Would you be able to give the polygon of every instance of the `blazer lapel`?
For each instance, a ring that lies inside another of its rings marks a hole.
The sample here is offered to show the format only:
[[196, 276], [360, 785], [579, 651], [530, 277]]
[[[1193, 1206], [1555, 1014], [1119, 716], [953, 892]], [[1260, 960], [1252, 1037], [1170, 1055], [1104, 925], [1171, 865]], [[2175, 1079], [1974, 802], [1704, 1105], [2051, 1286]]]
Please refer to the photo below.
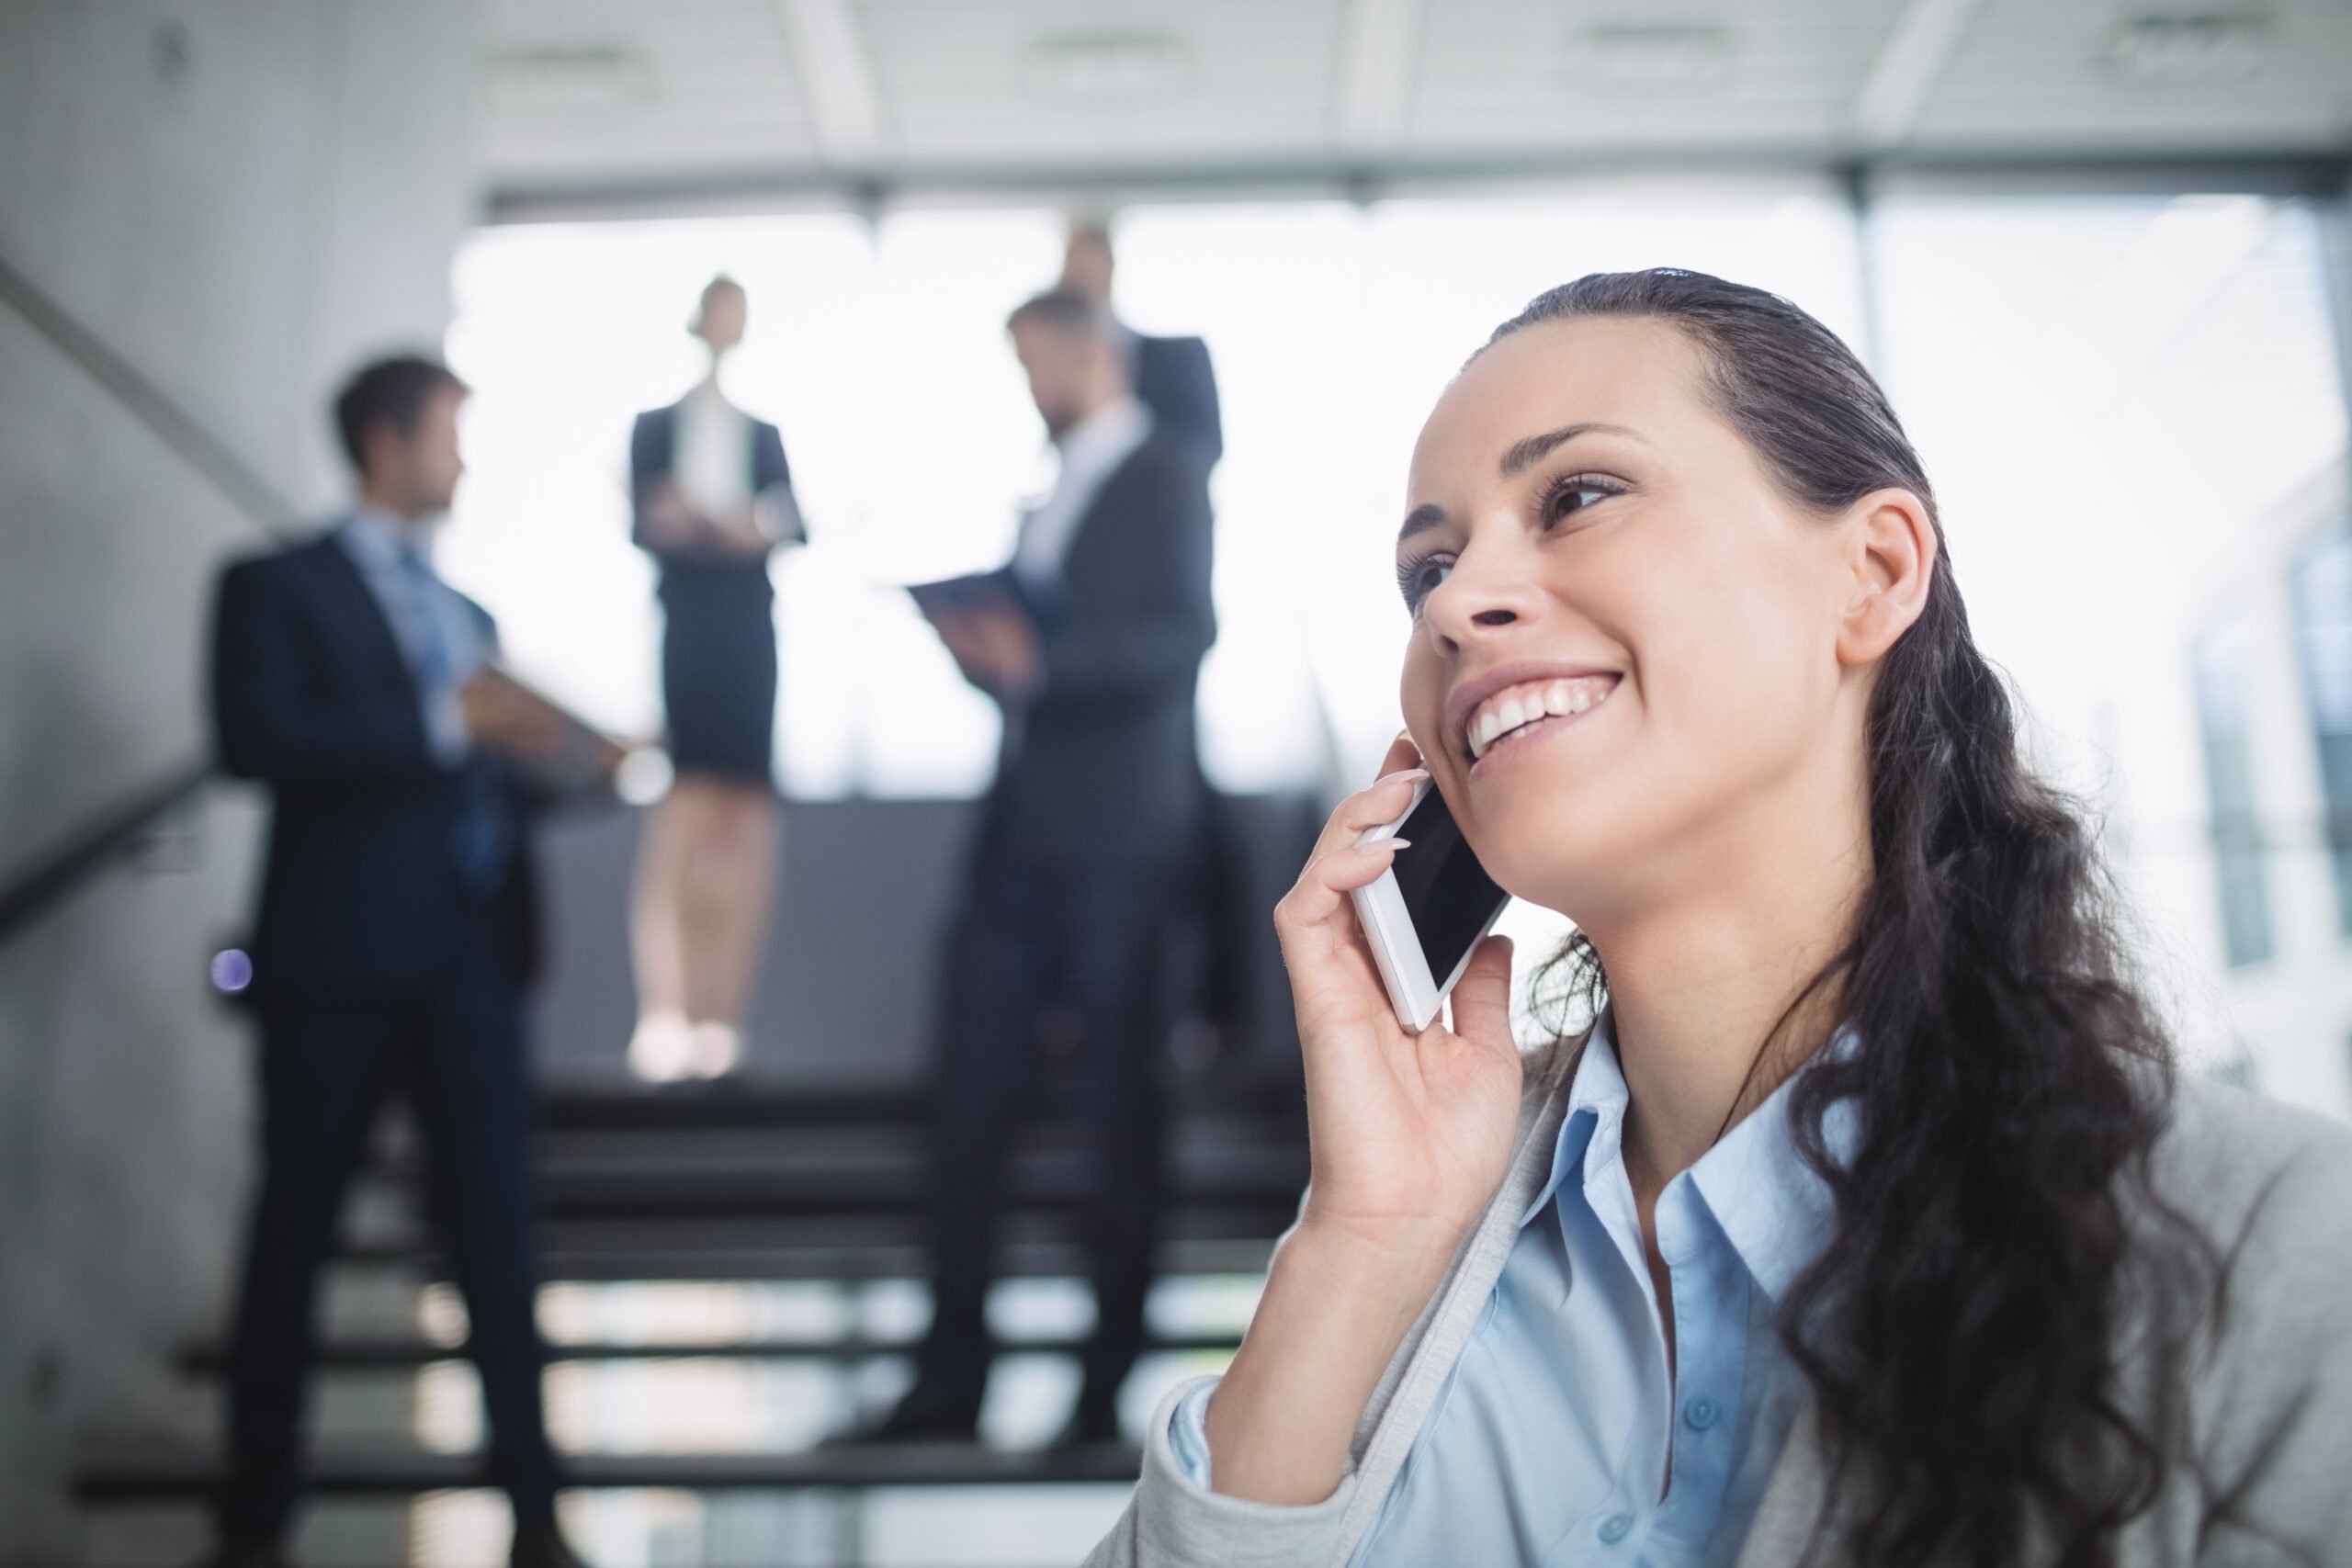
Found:
[[319, 580], [322, 607], [331, 627], [348, 637], [351, 649], [385, 682], [408, 694], [413, 702], [417, 694], [416, 679], [380, 604], [341, 543], [331, 535], [319, 545]]
[[[1792, 1568], [1817, 1561], [1808, 1551], [1824, 1523], [1826, 1479], [1815, 1409], [1808, 1397], [1800, 1410], [1773, 1468], [1735, 1568]], [[1824, 1535], [1823, 1545], [1834, 1539]], [[1838, 1561], [1834, 1551], [1828, 1561]]]
[[1144, 445], [1140, 444], [1097, 483], [1069, 536], [1063, 551], [1061, 579], [1066, 585], [1076, 581], [1083, 572], [1092, 568], [1091, 555], [1099, 552], [1108, 536], [1098, 526], [1102, 514], [1110, 510], [1118, 497], [1121, 486]]

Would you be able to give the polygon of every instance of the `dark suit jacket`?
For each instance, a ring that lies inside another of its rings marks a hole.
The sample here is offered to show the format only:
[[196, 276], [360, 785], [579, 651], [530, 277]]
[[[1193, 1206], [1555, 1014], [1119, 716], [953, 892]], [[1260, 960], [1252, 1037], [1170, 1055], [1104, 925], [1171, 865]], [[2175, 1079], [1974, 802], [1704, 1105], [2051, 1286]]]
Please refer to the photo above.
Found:
[[[503, 771], [485, 761], [514, 809], [514, 857], [501, 892], [486, 905], [464, 888], [452, 846], [462, 797], [461, 775], [436, 761], [427, 740], [417, 686], [377, 600], [341, 545], [332, 536], [230, 565], [218, 582], [210, 686], [219, 762], [228, 773], [269, 785], [274, 807], [253, 950], [256, 995], [323, 988], [400, 988], [432, 983], [463, 956], [458, 944], [491, 942], [505, 972], [519, 982], [534, 971], [537, 954], [536, 892], [524, 827], [529, 802]], [[486, 636], [495, 628], [477, 604]]]
[[[649, 538], [644, 525], [644, 505], [657, 486], [674, 472], [679, 403], [641, 412], [635, 421], [630, 442], [630, 485], [633, 542], [654, 556], [661, 567], [665, 586], [675, 578], [702, 578], [715, 571], [741, 576], [755, 575], [765, 583], [766, 565], [760, 558], [725, 555], [696, 549], [680, 550], [655, 546]], [[750, 483], [752, 495], [790, 482], [790, 475], [777, 426], [753, 418]]]
[[1195, 441], [1155, 426], [1152, 433], [1100, 487], [1068, 546], [1060, 591], [1050, 604], [1033, 605], [1043, 666], [1041, 684], [1008, 716], [1005, 750], [991, 805], [991, 825], [1015, 852], [1090, 863], [1179, 859], [1193, 852], [1204, 804], [1193, 728], [1199, 663], [1216, 638], [1211, 591], [1212, 522], [1206, 486], [1208, 462]]
[[1183, 434], [1201, 445], [1207, 462], [1213, 466], [1222, 455], [1221, 407], [1213, 366], [1205, 341], [1198, 337], [1154, 337], [1135, 335], [1132, 370], [1135, 396], [1154, 414], [1155, 423], [1166, 431]]

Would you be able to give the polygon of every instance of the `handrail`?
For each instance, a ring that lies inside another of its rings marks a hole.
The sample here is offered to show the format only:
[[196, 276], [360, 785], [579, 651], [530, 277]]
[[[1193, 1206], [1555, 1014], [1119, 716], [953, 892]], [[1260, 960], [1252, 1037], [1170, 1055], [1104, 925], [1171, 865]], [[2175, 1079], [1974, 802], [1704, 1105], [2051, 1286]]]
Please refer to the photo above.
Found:
[[[6, 258], [0, 256], [0, 299], [136, 420], [190, 466], [263, 534], [278, 538], [300, 509], [276, 485]], [[210, 758], [200, 750], [95, 814], [36, 854], [0, 888], [0, 945], [4, 945], [76, 889], [86, 879], [127, 852], [155, 822], [197, 795], [212, 774]]]
[[282, 535], [286, 521], [299, 515], [300, 507], [234, 450], [8, 261], [0, 256], [0, 298], [143, 425], [198, 470], [250, 521], [273, 536]]
[[97, 814], [64, 837], [62, 843], [41, 854], [0, 890], [0, 947], [5, 945], [97, 871], [125, 855], [159, 819], [197, 795], [210, 780], [213, 771], [209, 757], [184, 764]]

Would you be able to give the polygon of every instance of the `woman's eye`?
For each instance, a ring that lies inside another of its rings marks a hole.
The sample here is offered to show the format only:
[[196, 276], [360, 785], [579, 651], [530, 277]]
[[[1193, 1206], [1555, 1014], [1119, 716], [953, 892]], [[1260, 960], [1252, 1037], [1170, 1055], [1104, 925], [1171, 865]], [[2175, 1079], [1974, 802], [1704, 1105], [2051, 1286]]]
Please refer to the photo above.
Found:
[[1547, 525], [1566, 518], [1598, 502], [1623, 493], [1618, 487], [1595, 479], [1582, 478], [1568, 478], [1556, 482], [1544, 495], [1542, 516]]
[[1399, 588], [1408, 610], [1418, 612], [1423, 600], [1450, 575], [1453, 564], [1449, 557], [1427, 556], [1400, 563], [1397, 573]]

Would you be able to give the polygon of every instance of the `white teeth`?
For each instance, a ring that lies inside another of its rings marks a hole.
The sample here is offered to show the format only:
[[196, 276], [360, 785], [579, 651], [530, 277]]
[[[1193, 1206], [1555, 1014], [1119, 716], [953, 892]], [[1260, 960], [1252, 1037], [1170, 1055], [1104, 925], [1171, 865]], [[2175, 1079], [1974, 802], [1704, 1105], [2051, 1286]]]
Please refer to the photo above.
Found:
[[1465, 726], [1465, 738], [1474, 760], [1483, 757], [1501, 736], [1551, 716], [1574, 716], [1589, 711], [1609, 696], [1616, 682], [1608, 677], [1579, 677], [1528, 684], [1497, 695], [1481, 705]]

